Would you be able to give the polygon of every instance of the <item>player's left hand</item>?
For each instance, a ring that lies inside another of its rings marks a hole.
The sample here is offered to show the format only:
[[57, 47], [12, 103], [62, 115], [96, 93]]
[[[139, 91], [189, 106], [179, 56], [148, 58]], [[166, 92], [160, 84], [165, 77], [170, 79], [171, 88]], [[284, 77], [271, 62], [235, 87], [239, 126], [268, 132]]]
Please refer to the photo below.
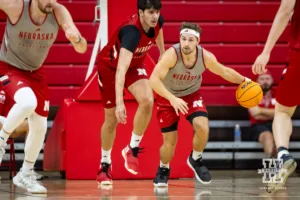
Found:
[[266, 66], [269, 61], [270, 57], [270, 54], [263, 53], [259, 55], [256, 60], [252, 67], [252, 70], [253, 74], [262, 74], [267, 72]]
[[79, 32], [79, 31], [74, 28], [70, 27], [66, 24], [62, 24], [62, 26], [61, 26], [65, 33], [66, 38], [73, 43], [78, 43], [80, 41], [81, 37], [80, 33]]
[[127, 122], [126, 118], [127, 118], [126, 112], [126, 108], [123, 102], [122, 104], [118, 104], [117, 103], [115, 112], [118, 123], [126, 124]]

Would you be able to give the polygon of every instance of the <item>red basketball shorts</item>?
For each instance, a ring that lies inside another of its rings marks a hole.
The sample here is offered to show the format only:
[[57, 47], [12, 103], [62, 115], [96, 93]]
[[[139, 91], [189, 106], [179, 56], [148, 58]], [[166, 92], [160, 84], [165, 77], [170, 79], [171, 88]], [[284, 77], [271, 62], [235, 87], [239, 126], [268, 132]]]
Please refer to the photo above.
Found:
[[[99, 79], [101, 83], [100, 85], [100, 89], [102, 97], [102, 101], [104, 108], [112, 108], [116, 106], [116, 98], [115, 83], [116, 69], [112, 68], [107, 65], [103, 63], [99, 63], [98, 66], [98, 73]], [[148, 76], [144, 65], [140, 66], [137, 66], [129, 68], [126, 74], [125, 81], [125, 88], [127, 88], [137, 81], [143, 79], [148, 79]]]
[[[162, 132], [167, 132], [176, 131], [178, 125], [179, 117], [176, 113], [175, 110], [168, 100], [158, 95], [157, 96], [157, 119]], [[200, 116], [208, 117], [208, 114], [199, 91], [196, 92], [186, 96], [180, 97], [182, 99], [186, 102], [188, 103], [189, 111], [188, 109], [188, 114], [185, 115], [186, 119], [192, 124], [193, 119]]]
[[300, 52], [292, 51], [290, 51], [289, 58], [289, 63], [284, 71], [276, 93], [276, 101], [280, 103], [282, 105], [289, 107], [300, 105], [300, 94], [299, 90], [300, 86], [300, 79], [299, 81], [300, 73]]
[[49, 112], [49, 104], [48, 87], [45, 78], [43, 67], [37, 70], [33, 71], [27, 71], [19, 69], [4, 62], [0, 62], [0, 78], [1, 86], [4, 91], [6, 96], [13, 100], [15, 94], [20, 88], [27, 87], [31, 88], [36, 96], [37, 100], [37, 107], [35, 111], [40, 116], [47, 117]]

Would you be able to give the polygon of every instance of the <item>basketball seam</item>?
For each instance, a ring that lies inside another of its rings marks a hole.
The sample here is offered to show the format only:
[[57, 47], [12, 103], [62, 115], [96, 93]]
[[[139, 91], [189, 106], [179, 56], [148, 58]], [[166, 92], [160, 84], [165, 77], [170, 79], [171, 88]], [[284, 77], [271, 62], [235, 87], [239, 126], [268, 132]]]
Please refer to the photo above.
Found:
[[236, 99], [240, 99], [247, 91], [253, 87], [258, 85], [257, 82], [256, 84], [252, 86], [243, 92], [241, 96], [238, 98]]
[[245, 101], [237, 101], [240, 102], [246, 102], [255, 98], [259, 95], [260, 95], [262, 91], [259, 91], [261, 92], [252, 98]]

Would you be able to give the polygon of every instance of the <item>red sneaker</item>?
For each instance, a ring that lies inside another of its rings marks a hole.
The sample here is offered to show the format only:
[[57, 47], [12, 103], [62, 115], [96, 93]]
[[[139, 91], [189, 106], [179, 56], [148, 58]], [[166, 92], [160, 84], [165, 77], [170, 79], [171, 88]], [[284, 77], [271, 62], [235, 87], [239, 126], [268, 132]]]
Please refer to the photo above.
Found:
[[97, 180], [99, 184], [104, 185], [112, 185], [112, 169], [111, 164], [103, 163], [101, 163], [101, 166], [98, 172], [97, 176]]
[[128, 144], [122, 151], [122, 155], [125, 161], [125, 168], [131, 173], [135, 175], [138, 174], [139, 163], [138, 162], [138, 154], [142, 152], [140, 150], [144, 149], [139, 147], [131, 148]]

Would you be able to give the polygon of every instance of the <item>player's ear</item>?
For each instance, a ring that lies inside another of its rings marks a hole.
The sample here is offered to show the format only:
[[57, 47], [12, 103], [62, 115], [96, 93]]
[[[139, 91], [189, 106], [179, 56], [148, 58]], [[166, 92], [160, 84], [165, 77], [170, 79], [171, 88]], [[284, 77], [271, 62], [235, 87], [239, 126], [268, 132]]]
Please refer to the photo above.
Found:
[[140, 8], [138, 11], [139, 12], [139, 16], [141, 16], [142, 17], [144, 13]]

